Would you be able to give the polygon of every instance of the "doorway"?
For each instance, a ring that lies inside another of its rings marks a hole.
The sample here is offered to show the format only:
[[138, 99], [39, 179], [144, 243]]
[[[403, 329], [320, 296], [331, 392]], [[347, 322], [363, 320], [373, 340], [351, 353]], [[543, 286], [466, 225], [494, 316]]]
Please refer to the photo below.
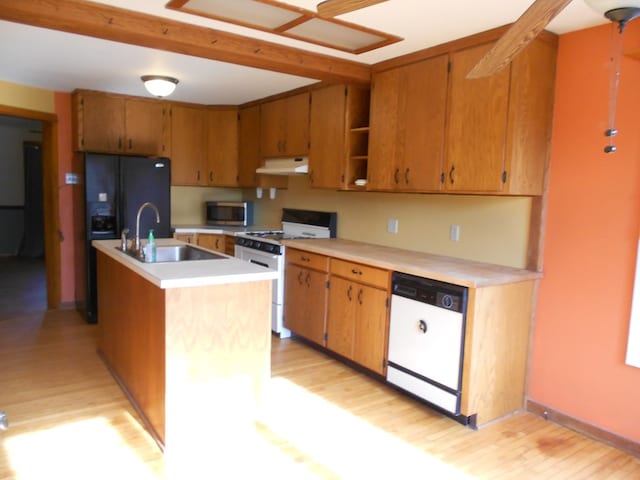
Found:
[[5, 116], [39, 121], [42, 128], [40, 148], [42, 182], [41, 182], [43, 230], [44, 234], [40, 236], [43, 240], [43, 248], [45, 268], [46, 288], [46, 305], [49, 310], [59, 308], [61, 301], [60, 232], [59, 219], [59, 212], [57, 180], [58, 161], [57, 154], [57, 133], [58, 129], [57, 118], [55, 114], [0, 105], [0, 116]]

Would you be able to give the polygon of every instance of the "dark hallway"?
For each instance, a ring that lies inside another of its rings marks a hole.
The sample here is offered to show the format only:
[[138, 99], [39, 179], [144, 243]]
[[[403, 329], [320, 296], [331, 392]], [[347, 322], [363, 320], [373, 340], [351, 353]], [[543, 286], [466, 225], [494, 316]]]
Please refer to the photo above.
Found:
[[46, 275], [44, 258], [6, 257], [0, 257], [0, 321], [46, 310], [47, 306]]

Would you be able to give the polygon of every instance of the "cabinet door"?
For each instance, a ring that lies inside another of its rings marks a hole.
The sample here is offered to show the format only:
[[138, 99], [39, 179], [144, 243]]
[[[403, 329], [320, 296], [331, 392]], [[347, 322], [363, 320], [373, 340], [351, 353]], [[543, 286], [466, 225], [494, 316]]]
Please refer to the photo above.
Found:
[[284, 141], [286, 133], [286, 104], [283, 99], [263, 103], [260, 107], [260, 153], [262, 157], [277, 157], [284, 155]]
[[211, 186], [218, 186], [233, 187], [238, 186], [238, 112], [236, 108], [229, 108], [231, 109], [212, 110], [208, 112], [208, 184]]
[[286, 108], [286, 135], [284, 141], [284, 154], [287, 156], [300, 156], [307, 155], [309, 151], [309, 103], [310, 97], [308, 92], [285, 98]]
[[171, 156], [172, 185], [206, 185], [207, 147], [207, 110], [177, 105], [173, 105], [171, 111]]
[[82, 129], [81, 148], [85, 151], [113, 153], [118, 153], [124, 151], [125, 124], [125, 100], [121, 98], [99, 93], [89, 92], [83, 92], [81, 100], [81, 120]]
[[396, 68], [375, 74], [372, 79], [369, 146], [368, 151], [369, 158], [367, 172], [367, 188], [374, 190], [394, 190], [397, 183], [393, 180], [398, 179], [396, 160], [398, 156], [397, 147], [397, 140], [400, 118], [398, 91], [401, 87], [401, 78], [400, 69]]
[[384, 360], [386, 356], [386, 339], [388, 310], [387, 305], [387, 291], [363, 285], [357, 285], [357, 291], [355, 298], [357, 305], [357, 312], [355, 324], [353, 360], [365, 367], [380, 374], [385, 374]]
[[452, 64], [449, 84], [446, 144], [445, 190], [454, 191], [487, 192], [500, 192], [504, 186], [503, 182], [510, 74], [510, 67], [492, 76], [478, 79], [467, 79], [466, 75], [477, 62], [493, 45], [487, 44], [459, 51], [452, 54], [451, 59]]
[[399, 182], [398, 189], [404, 191], [440, 191], [444, 152], [445, 118], [448, 70], [448, 55], [443, 55], [401, 68], [401, 74], [398, 105], [401, 116], [397, 128]]
[[181, 241], [191, 244], [195, 244], [197, 240], [197, 234], [193, 234], [189, 233], [189, 234], [184, 233], [182, 234], [174, 233], [174, 238]]
[[197, 241], [198, 246], [202, 246], [204, 248], [222, 253], [225, 253], [225, 236], [222, 234], [198, 234]]
[[155, 155], [168, 155], [167, 146], [165, 105], [160, 102], [143, 100], [127, 99], [125, 103], [125, 124], [126, 136], [125, 149], [127, 153]]
[[239, 178], [238, 182], [240, 187], [255, 187], [257, 184], [257, 177], [256, 170], [260, 165], [261, 161], [260, 152], [260, 106], [256, 106], [240, 109], [239, 114], [239, 149], [238, 153], [239, 159], [239, 168], [238, 170]]
[[297, 334], [320, 345], [325, 345], [325, 329], [327, 289], [326, 284], [328, 277], [327, 273], [304, 268], [293, 264], [288, 264], [285, 277], [286, 289], [285, 317], [284, 318], [285, 326]]
[[333, 86], [313, 91], [311, 95], [310, 119], [309, 182], [312, 187], [338, 189], [344, 187], [346, 156], [347, 155], [345, 141], [346, 130], [345, 119], [345, 110], [347, 94], [347, 87], [342, 85]]
[[330, 281], [328, 315], [327, 324], [327, 348], [347, 358], [352, 359], [354, 352], [354, 340], [358, 287], [356, 283], [338, 277], [332, 276]]

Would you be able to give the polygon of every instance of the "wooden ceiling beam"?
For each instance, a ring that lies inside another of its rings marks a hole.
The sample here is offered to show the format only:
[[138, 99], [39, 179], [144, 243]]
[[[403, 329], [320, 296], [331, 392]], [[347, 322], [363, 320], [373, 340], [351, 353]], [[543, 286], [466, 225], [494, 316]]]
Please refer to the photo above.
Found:
[[371, 69], [369, 65], [294, 48], [209, 28], [198, 26], [138, 12], [82, 0], [0, 0], [0, 19], [40, 27], [183, 54], [331, 82], [340, 82], [361, 84], [369, 82]]

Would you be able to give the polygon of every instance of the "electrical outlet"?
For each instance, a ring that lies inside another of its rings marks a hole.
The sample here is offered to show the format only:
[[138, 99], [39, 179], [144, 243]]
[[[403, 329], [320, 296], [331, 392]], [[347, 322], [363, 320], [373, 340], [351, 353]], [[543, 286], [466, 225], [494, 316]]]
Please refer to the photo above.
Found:
[[392, 219], [388, 219], [387, 226], [387, 231], [390, 233], [398, 234], [398, 219], [390, 218]]
[[458, 242], [460, 237], [460, 226], [458, 225], [451, 225], [450, 228], [450, 240], [453, 241]]

